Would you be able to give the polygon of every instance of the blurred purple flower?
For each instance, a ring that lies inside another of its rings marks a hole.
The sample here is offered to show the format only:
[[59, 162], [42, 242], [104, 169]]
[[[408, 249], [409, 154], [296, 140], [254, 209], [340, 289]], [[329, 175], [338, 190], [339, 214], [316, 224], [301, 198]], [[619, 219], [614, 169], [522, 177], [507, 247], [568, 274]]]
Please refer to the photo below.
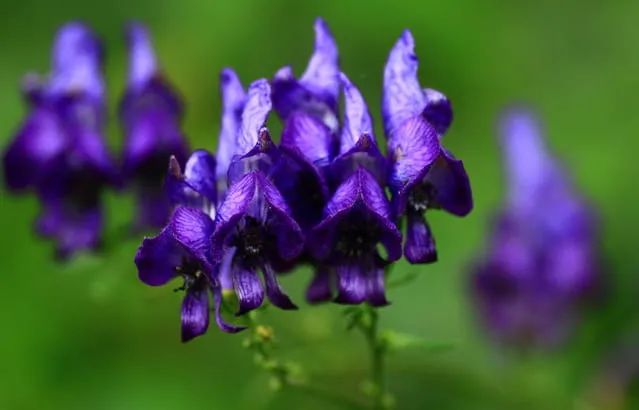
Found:
[[430, 263], [437, 259], [435, 240], [424, 214], [431, 209], [443, 209], [456, 216], [465, 216], [472, 210], [473, 204], [469, 180], [462, 161], [455, 158], [441, 143], [442, 134], [446, 131], [452, 119], [451, 103], [441, 93], [429, 89], [423, 90], [417, 78], [418, 60], [414, 52], [414, 39], [408, 30], [403, 33], [390, 52], [384, 74], [384, 87], [382, 111], [387, 138], [388, 154], [391, 164], [389, 183], [393, 197], [394, 213], [399, 218], [405, 214], [407, 218], [406, 238], [404, 246], [404, 254], [410, 263]]
[[44, 236], [52, 238], [57, 242], [57, 255], [63, 259], [80, 250], [96, 248], [100, 242], [102, 226], [102, 213], [100, 203], [100, 194], [106, 185], [118, 183], [116, 169], [103, 140], [103, 130], [105, 110], [105, 101], [102, 73], [102, 53], [99, 41], [91, 30], [83, 24], [75, 22], [64, 25], [57, 34], [53, 49], [51, 74], [45, 83], [33, 75], [25, 78], [24, 93], [29, 105], [30, 112], [4, 155], [4, 167], [6, 183], [11, 190], [20, 191], [34, 189], [42, 202], [43, 210], [37, 224], [37, 231]]
[[170, 205], [162, 189], [162, 182], [169, 157], [173, 156], [182, 165], [186, 159], [188, 148], [180, 128], [182, 113], [182, 105], [178, 96], [162, 76], [157, 66], [156, 59], [146, 28], [139, 23], [131, 23], [127, 29], [127, 40], [129, 48], [129, 64], [128, 85], [120, 107], [120, 116], [125, 136], [123, 152], [123, 173], [126, 180], [134, 189], [137, 195], [138, 209], [135, 226], [138, 230], [153, 227], [160, 227], [165, 224], [170, 213]]
[[582, 197], [575, 192], [567, 175], [547, 149], [535, 118], [528, 111], [514, 110], [505, 115], [501, 124], [501, 135], [508, 186], [507, 199], [497, 218], [487, 253], [475, 269], [473, 278], [474, 292], [482, 318], [497, 339], [507, 343], [519, 345], [554, 346], [566, 339], [579, 313], [580, 306], [596, 289], [598, 281], [598, 259], [593, 216]]

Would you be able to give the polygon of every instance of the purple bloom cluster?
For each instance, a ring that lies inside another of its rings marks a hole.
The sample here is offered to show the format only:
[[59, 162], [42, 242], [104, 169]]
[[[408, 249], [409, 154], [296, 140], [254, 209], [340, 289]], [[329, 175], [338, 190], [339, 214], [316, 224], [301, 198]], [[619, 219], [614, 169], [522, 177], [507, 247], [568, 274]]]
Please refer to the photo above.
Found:
[[109, 153], [104, 141], [106, 100], [102, 70], [103, 59], [100, 41], [86, 25], [77, 22], [64, 25], [57, 34], [53, 49], [51, 74], [45, 79], [29, 74], [23, 83], [23, 93], [29, 108], [29, 113], [6, 152], [3, 165], [7, 186], [15, 192], [33, 189], [41, 200], [43, 209], [36, 226], [38, 233], [56, 240], [58, 257], [65, 258], [80, 250], [97, 248], [100, 243], [103, 219], [100, 197], [106, 186], [131, 185], [138, 194], [139, 208], [135, 228], [162, 227], [172, 211], [162, 188], [168, 158], [173, 155], [182, 163], [189, 152], [180, 130], [181, 102], [159, 72], [146, 30], [139, 24], [131, 24], [127, 31], [130, 59], [128, 86], [121, 104], [120, 116], [126, 138], [122, 155], [122, 167], [118, 166]]
[[583, 199], [575, 192], [567, 175], [546, 147], [537, 121], [529, 112], [519, 109], [511, 111], [504, 116], [501, 125], [501, 135], [508, 186], [506, 201], [495, 222], [489, 248], [481, 262], [476, 265], [473, 276], [473, 291], [482, 318], [497, 340], [511, 345], [550, 347], [555, 346], [567, 338], [584, 302], [591, 299], [599, 281], [594, 220], [590, 210]]
[[[463, 164], [442, 146], [441, 139], [453, 119], [449, 100], [437, 91], [421, 88], [417, 79], [417, 63], [412, 36], [407, 30], [392, 48], [384, 75], [384, 100], [382, 111], [388, 146], [388, 157], [379, 150], [369, 109], [360, 91], [339, 68], [337, 45], [326, 24], [319, 18], [315, 24], [315, 50], [304, 73], [296, 78], [291, 67], [280, 68], [271, 80], [257, 79], [245, 91], [234, 71], [225, 68], [220, 77], [223, 111], [216, 158], [204, 150], [194, 152], [182, 170], [177, 158], [171, 158], [165, 188], [174, 210], [169, 222], [158, 236], [145, 239], [135, 258], [141, 280], [151, 286], [163, 285], [175, 277], [183, 277], [185, 292], [182, 310], [182, 339], [186, 341], [207, 331], [211, 297], [218, 327], [230, 333], [243, 329], [224, 322], [221, 312], [223, 289], [233, 289], [239, 301], [237, 316], [262, 306], [265, 297], [274, 305], [284, 309], [297, 309], [278, 283], [277, 272], [287, 271], [301, 263], [311, 263], [316, 272], [306, 295], [311, 302], [330, 300], [346, 304], [386, 305], [385, 268], [402, 256], [402, 235], [398, 225], [405, 216], [407, 223], [404, 253], [410, 263], [426, 263], [436, 260], [435, 241], [424, 216], [428, 210], [441, 208], [461, 217], [472, 210], [470, 186]], [[281, 117], [283, 128], [280, 144], [275, 144], [266, 125], [272, 109]], [[338, 108], [343, 97], [343, 116]], [[387, 197], [386, 188], [392, 192], [392, 201]]]

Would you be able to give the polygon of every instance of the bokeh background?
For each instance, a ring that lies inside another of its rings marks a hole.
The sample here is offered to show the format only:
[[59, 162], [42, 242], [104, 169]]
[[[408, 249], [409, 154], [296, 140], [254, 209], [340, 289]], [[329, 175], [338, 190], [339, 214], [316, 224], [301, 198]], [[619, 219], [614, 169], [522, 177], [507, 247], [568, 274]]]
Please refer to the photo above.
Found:
[[[137, 19], [149, 25], [163, 69], [186, 99], [185, 131], [193, 147], [214, 149], [219, 125], [218, 71], [232, 65], [245, 83], [259, 77], [270, 77], [279, 66], [291, 63], [300, 74], [311, 52], [315, 16], [325, 17], [339, 42], [343, 69], [360, 86], [378, 120], [382, 70], [389, 49], [404, 28], [410, 28], [416, 38], [422, 84], [444, 91], [454, 102], [455, 121], [446, 139], [447, 146], [465, 161], [472, 183], [477, 208], [463, 220], [441, 213], [431, 214], [441, 260], [432, 266], [398, 265], [393, 274], [419, 273], [417, 280], [389, 292], [393, 305], [382, 310], [382, 326], [452, 346], [444, 351], [415, 348], [393, 354], [388, 361], [389, 388], [396, 393], [400, 409], [583, 409], [618, 408], [615, 390], [601, 373], [605, 362], [624, 346], [639, 346], [639, 270], [637, 197], [639, 106], [639, 3], [635, 1], [462, 1], [350, 2], [145, 0], [121, 2], [45, 1], [20, 0], [0, 3], [0, 143], [5, 147], [26, 111], [17, 87], [26, 70], [48, 72], [51, 41], [58, 26], [71, 19], [84, 19], [101, 35], [106, 45], [110, 116], [108, 139], [114, 151], [122, 144], [114, 109], [123, 91], [126, 61], [122, 30], [125, 21]], [[222, 334], [213, 325], [207, 335], [185, 345], [179, 342], [179, 308], [181, 296], [168, 288], [148, 288], [138, 281], [132, 259], [140, 239], [126, 235], [132, 204], [128, 195], [107, 193], [108, 219], [105, 248], [97, 255], [83, 255], [65, 266], [52, 260], [52, 246], [33, 235], [32, 225], [39, 208], [34, 197], [12, 197], [2, 188], [0, 203], [0, 409], [260, 409], [293, 408], [316, 409], [349, 408], [347, 402], [297, 391], [270, 392], [266, 375], [253, 367], [251, 354], [240, 346], [244, 336]], [[501, 199], [503, 180], [495, 131], [496, 115], [512, 101], [530, 103], [545, 120], [551, 144], [598, 210], [602, 221], [601, 241], [608, 281], [608, 302], [590, 313], [569, 345], [553, 353], [509, 353], [491, 344], [477, 324], [469, 297], [467, 267], [484, 246], [490, 216]], [[304, 304], [298, 313], [270, 311], [264, 319], [276, 328], [280, 357], [299, 362], [315, 382], [339, 396], [360, 398], [359, 382], [367, 372], [367, 356], [361, 335], [347, 332], [341, 306], [331, 305], [310, 308]], [[303, 269], [282, 279], [293, 298], [301, 303], [310, 272]]]

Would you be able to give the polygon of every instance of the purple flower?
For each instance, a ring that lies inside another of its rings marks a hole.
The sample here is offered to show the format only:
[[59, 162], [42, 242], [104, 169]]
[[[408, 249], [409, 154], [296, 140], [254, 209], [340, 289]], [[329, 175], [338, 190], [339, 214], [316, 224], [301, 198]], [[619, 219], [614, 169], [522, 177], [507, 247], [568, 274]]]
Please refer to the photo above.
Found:
[[430, 209], [443, 209], [457, 216], [463, 216], [469, 213], [473, 206], [469, 180], [461, 160], [457, 159], [441, 145], [441, 135], [448, 127], [452, 118], [449, 101], [440, 93], [433, 90], [422, 90], [417, 79], [418, 60], [414, 52], [414, 41], [410, 31], [405, 31], [390, 52], [384, 73], [383, 118], [388, 141], [388, 154], [391, 164], [389, 183], [393, 196], [394, 211], [397, 217], [407, 216], [406, 238], [404, 246], [404, 254], [410, 263], [430, 263], [437, 259], [434, 237], [425, 218], [426, 211]]
[[[341, 73], [341, 81], [344, 88], [345, 104], [345, 115], [340, 144], [340, 154], [331, 166], [335, 178], [339, 185], [324, 210], [323, 219], [309, 234], [308, 240], [311, 253], [320, 262], [306, 296], [313, 302], [330, 299], [332, 293], [331, 286], [333, 274], [337, 277], [337, 292], [336, 303], [355, 304], [366, 302], [374, 306], [387, 305], [384, 286], [384, 270], [387, 264], [401, 257], [401, 235], [392, 219], [390, 205], [384, 193], [385, 162], [376, 145], [370, 116], [362, 95], [345, 75]], [[380, 244], [385, 248], [387, 254], [386, 261], [377, 249]]]
[[113, 162], [103, 141], [103, 129], [105, 110], [101, 47], [97, 38], [89, 28], [80, 23], [69, 23], [61, 28], [56, 36], [52, 59], [52, 71], [46, 83], [33, 76], [27, 77], [24, 89], [30, 112], [4, 155], [4, 166], [6, 182], [9, 188], [15, 191], [35, 189], [44, 207], [37, 224], [37, 231], [44, 236], [52, 238], [57, 242], [57, 256], [65, 258], [82, 249], [95, 248], [99, 245], [102, 227], [102, 213], [100, 203], [100, 195], [105, 185], [117, 183], [117, 176]]
[[497, 219], [486, 255], [476, 266], [473, 279], [475, 296], [483, 319], [499, 341], [520, 345], [553, 346], [566, 339], [579, 313], [579, 307], [594, 291], [598, 282], [596, 240], [592, 215], [582, 198], [575, 192], [565, 172], [547, 150], [535, 119], [528, 112], [518, 110], [507, 113], [502, 123], [502, 143], [508, 179], [508, 192], [506, 202]]
[[318, 18], [315, 23], [315, 48], [305, 71], [299, 80], [294, 77], [290, 67], [285, 67], [278, 71], [272, 81], [272, 94], [273, 106], [284, 122], [280, 148], [283, 155], [281, 166], [276, 169], [280, 173], [274, 177], [275, 184], [282, 193], [292, 210], [294, 216], [306, 232], [321, 220], [323, 209], [330, 196], [328, 177], [328, 167], [335, 155], [337, 147], [336, 134], [339, 126], [338, 122], [337, 101], [340, 91], [338, 52], [336, 43], [326, 23]]
[[[216, 215], [215, 231], [211, 240], [213, 260], [219, 264], [230, 263], [229, 270], [232, 283], [239, 300], [238, 316], [262, 305], [265, 292], [272, 304], [284, 309], [297, 308], [279, 286], [274, 267], [283, 262], [290, 261], [297, 257], [303, 249], [304, 239], [301, 229], [292, 216], [289, 207], [279, 191], [269, 179], [280, 162], [279, 152], [271, 140], [265, 125], [271, 106], [271, 90], [267, 80], [257, 80], [249, 86], [236, 142], [236, 149], [229, 168], [229, 187]], [[264, 277], [264, 288], [258, 276], [260, 270]]]
[[175, 157], [171, 157], [165, 188], [170, 201], [176, 208], [168, 223], [158, 236], [145, 239], [139, 249], [135, 259], [140, 279], [145, 283], [152, 286], [160, 286], [177, 277], [183, 277], [184, 283], [181, 289], [186, 291], [182, 307], [182, 341], [187, 341], [206, 332], [209, 321], [209, 294], [213, 297], [216, 323], [224, 331], [234, 333], [244, 328], [227, 324], [222, 318], [221, 311], [223, 285], [219, 277], [220, 265], [212, 262], [210, 241], [214, 230], [214, 220], [217, 189], [215, 178], [216, 168], [215, 160], [211, 154], [203, 150], [197, 150], [189, 157], [183, 173]]
[[166, 198], [162, 189], [162, 182], [169, 157], [174, 156], [180, 164], [185, 162], [188, 148], [180, 128], [182, 113], [182, 105], [177, 95], [160, 73], [147, 31], [141, 24], [133, 23], [127, 28], [127, 37], [130, 59], [127, 89], [120, 106], [120, 116], [125, 136], [125, 142], [123, 152], [123, 170], [124, 176], [134, 188], [138, 202], [138, 214], [136, 218], [136, 228], [141, 229], [149, 227], [160, 227], [164, 225], [170, 213], [170, 205]]

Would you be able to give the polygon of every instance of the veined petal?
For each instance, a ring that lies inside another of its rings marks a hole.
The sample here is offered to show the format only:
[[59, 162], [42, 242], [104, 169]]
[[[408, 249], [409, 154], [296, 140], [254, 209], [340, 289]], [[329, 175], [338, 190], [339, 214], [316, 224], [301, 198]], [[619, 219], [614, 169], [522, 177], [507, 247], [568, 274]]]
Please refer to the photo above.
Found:
[[187, 342], [192, 339], [205, 333], [208, 328], [209, 322], [209, 307], [208, 288], [204, 286], [197, 286], [187, 290], [183, 300], [181, 316], [182, 328], [182, 342]]
[[215, 224], [215, 231], [211, 239], [213, 260], [216, 262], [220, 262], [224, 256], [225, 240], [227, 236], [239, 221], [246, 213], [256, 193], [256, 177], [255, 173], [250, 173], [245, 175], [238, 181], [229, 187], [226, 197], [217, 210]]
[[432, 234], [431, 230], [422, 213], [412, 211], [408, 213], [406, 236], [404, 248], [404, 254], [407, 260], [412, 264], [425, 263], [431, 263], [437, 261], [437, 252], [434, 238]]
[[303, 111], [296, 111], [289, 116], [286, 120], [281, 139], [281, 145], [289, 149], [299, 150], [299, 151], [309, 163], [318, 166], [326, 166], [330, 161], [332, 156], [333, 142], [333, 135], [329, 128], [316, 117]]
[[98, 100], [102, 100], [104, 96], [104, 86], [102, 78], [102, 49], [99, 41], [91, 29], [82, 23], [74, 22], [63, 26], [57, 33], [53, 51], [53, 64], [51, 77], [46, 91], [52, 95], [61, 95], [82, 92]]
[[267, 264], [263, 266], [263, 270], [266, 288], [266, 292], [269, 299], [272, 304], [284, 310], [295, 310], [297, 307], [284, 292], [281, 288], [275, 273], [270, 265]]
[[418, 59], [414, 50], [414, 39], [410, 31], [405, 30], [391, 50], [384, 71], [384, 84], [382, 104], [382, 113], [386, 135], [389, 136], [407, 120], [420, 114], [426, 106], [426, 98], [419, 83], [417, 75], [418, 65]]
[[190, 156], [186, 164], [184, 174], [184, 180], [192, 189], [205, 197], [210, 203], [215, 204], [217, 194], [215, 180], [215, 172], [216, 164], [215, 159], [207, 150], [196, 150]]
[[129, 50], [129, 69], [128, 78], [129, 86], [133, 89], [139, 89], [144, 87], [151, 79], [157, 75], [157, 65], [155, 55], [148, 32], [144, 25], [134, 22], [128, 25], [126, 32], [126, 37]]
[[42, 173], [46, 170], [56, 157], [62, 153], [67, 145], [67, 140], [62, 126], [52, 110], [44, 107], [35, 107], [24, 123], [3, 157], [5, 179], [9, 188], [15, 190], [24, 189], [36, 183]]
[[290, 210], [281, 194], [273, 184], [260, 173], [256, 173], [256, 179], [260, 190], [264, 199], [264, 218], [266, 226], [275, 236], [277, 243], [277, 248], [279, 256], [285, 260], [291, 260], [300, 254], [304, 246], [304, 238], [301, 229], [297, 223], [293, 218]]
[[263, 286], [256, 271], [251, 268], [245, 267], [239, 264], [232, 264], [232, 273], [233, 285], [239, 301], [239, 309], [236, 315], [242, 315], [261, 306], [264, 298], [264, 293]]
[[220, 89], [223, 109], [222, 114], [222, 122], [219, 136], [219, 140], [217, 154], [217, 161], [216, 178], [225, 191], [227, 186], [226, 179], [229, 166], [232, 158], [235, 153], [237, 137], [241, 126], [243, 109], [246, 99], [246, 94], [237, 74], [231, 68], [224, 68], [220, 74]]
[[173, 237], [183, 248], [187, 252], [199, 261], [204, 267], [211, 268], [210, 251], [210, 243], [214, 228], [214, 223], [208, 215], [198, 209], [180, 206], [175, 209], [170, 221], [170, 227]]
[[426, 102], [424, 110], [422, 114], [434, 127], [440, 135], [445, 134], [453, 120], [453, 114], [451, 102], [444, 94], [434, 89], [427, 88], [423, 90]]
[[388, 137], [388, 153], [392, 167], [389, 184], [393, 192], [399, 199], [399, 212], [403, 212], [407, 195], [410, 188], [422, 180], [432, 165], [441, 154], [441, 146], [436, 130], [420, 115], [407, 120]]
[[368, 295], [368, 283], [365, 272], [363, 271], [364, 267], [356, 261], [348, 261], [348, 262], [337, 265], [335, 269], [337, 276], [337, 284], [338, 294], [335, 300], [335, 302], [343, 304], [359, 304], [365, 301]]
[[178, 275], [175, 268], [181, 265], [183, 253], [177, 245], [170, 230], [170, 226], [166, 226], [157, 237], [149, 238], [145, 238], [138, 250], [134, 260], [137, 267], [140, 280], [148, 285], [155, 286], [160, 286], [165, 284]]
[[258, 144], [259, 140], [260, 131], [265, 125], [272, 106], [270, 94], [271, 94], [271, 89], [267, 79], [259, 79], [252, 83], [249, 87], [245, 106], [242, 114], [242, 118], [235, 154], [238, 155], [243, 155], [252, 150]]
[[331, 108], [335, 109], [339, 91], [338, 75], [339, 71], [339, 58], [337, 46], [334, 38], [327, 25], [323, 19], [317, 18], [314, 25], [315, 35], [315, 41], [314, 52], [305, 71], [300, 78], [300, 83], [304, 85], [310, 92], [326, 102]]
[[386, 298], [385, 293], [385, 281], [384, 264], [381, 260], [373, 263], [370, 271], [367, 275], [367, 300], [370, 305], [376, 307], [387, 306], [389, 303]]
[[362, 95], [355, 85], [354, 86], [344, 73], [340, 73], [340, 80], [343, 88], [345, 105], [344, 122], [342, 130], [340, 145], [340, 154], [344, 154], [353, 148], [359, 142], [361, 135], [369, 135], [371, 143], [375, 144], [375, 139], [373, 131], [372, 120], [366, 104]]

